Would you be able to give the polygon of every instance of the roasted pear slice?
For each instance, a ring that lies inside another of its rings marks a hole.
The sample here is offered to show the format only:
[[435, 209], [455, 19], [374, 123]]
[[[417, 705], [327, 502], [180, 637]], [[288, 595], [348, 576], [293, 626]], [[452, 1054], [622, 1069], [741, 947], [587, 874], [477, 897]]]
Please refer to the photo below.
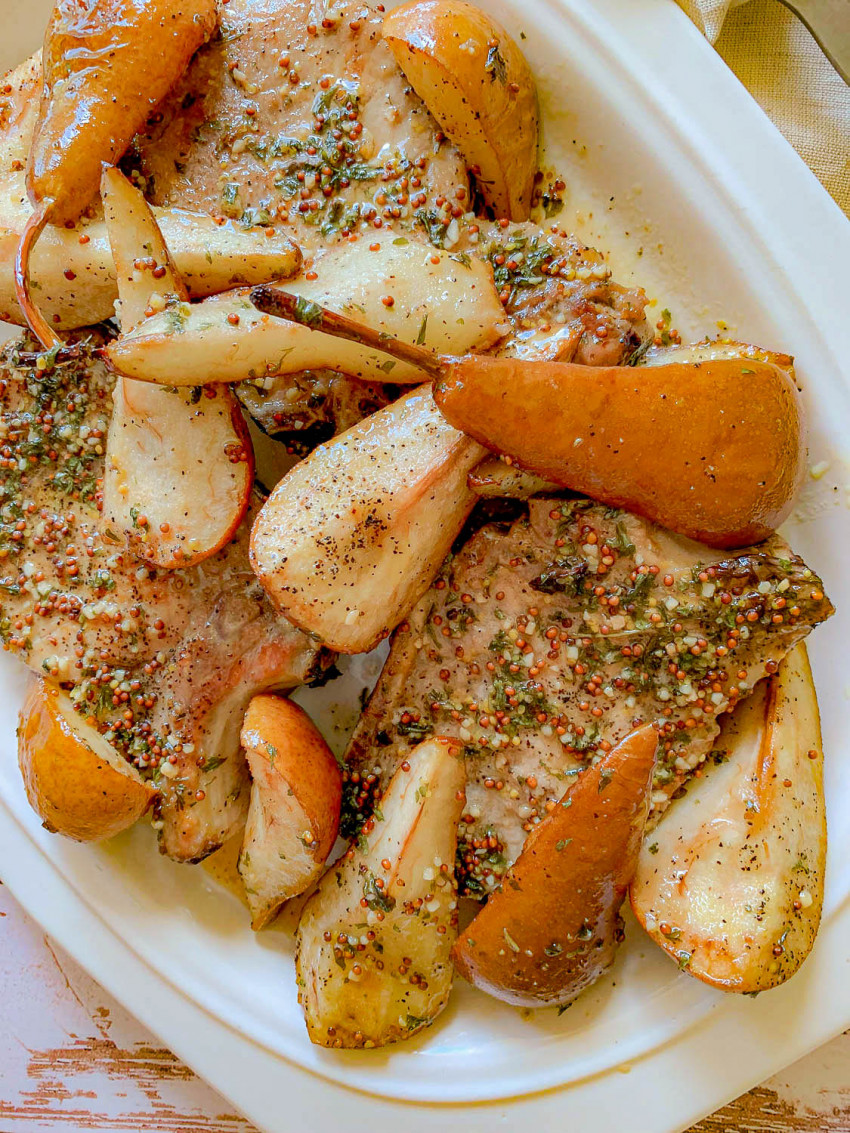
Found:
[[[200, 299], [235, 287], [288, 278], [297, 271], [301, 260], [299, 250], [279, 233], [267, 238], [261, 230], [241, 229], [232, 219], [218, 226], [211, 216], [176, 208], [153, 207], [153, 212], [192, 299]], [[112, 317], [118, 294], [106, 225], [101, 218], [74, 229], [46, 228], [33, 251], [30, 272], [42, 312], [59, 331], [91, 325]], [[14, 262], [20, 229], [4, 223], [3, 203], [0, 199], [0, 319], [23, 325], [24, 319], [17, 302], [14, 281]]]
[[797, 391], [786, 373], [771, 362], [723, 358], [699, 363], [672, 363], [650, 367], [589, 367], [566, 363], [473, 357], [455, 361], [435, 382], [435, 401], [450, 422], [492, 450], [515, 458], [520, 466], [558, 484], [614, 506], [637, 512], [679, 533], [714, 546], [733, 547], [763, 540], [788, 516], [804, 470], [805, 424]]
[[530, 832], [522, 852], [503, 881], [458, 940], [452, 955], [458, 972], [478, 988], [508, 1003], [528, 1007], [567, 1004], [601, 976], [613, 960], [622, 932], [619, 912], [635, 868], [647, 816], [658, 735], [649, 724], [631, 733], [597, 763], [583, 772], [550, 815]]
[[102, 162], [112, 164], [122, 156], [133, 137], [185, 69], [192, 55], [210, 36], [218, 23], [215, 0], [185, 0], [178, 6], [167, 0], [57, 0], [47, 25], [42, 54], [43, 90], [27, 168], [27, 184], [33, 202], [47, 202], [50, 222], [59, 225], [75, 220], [98, 192]]
[[[197, 562], [215, 553], [232, 537], [248, 507], [253, 481], [253, 453], [248, 431], [234, 395], [227, 386], [209, 387], [200, 394], [119, 378], [115, 388], [104, 478], [104, 516], [124, 533], [136, 554], [157, 566], [171, 568]], [[101, 191], [118, 282], [122, 329], [138, 325], [154, 310], [179, 308], [187, 304], [187, 290], [172, 262], [159, 227], [143, 195], [114, 167], [103, 171]]]
[[659, 347], [652, 346], [646, 352], [640, 362], [641, 366], [667, 365], [671, 362], [688, 363], [699, 363], [728, 359], [742, 360], [747, 359], [771, 363], [786, 371], [792, 379], [796, 377], [793, 356], [761, 347], [756, 345], [726, 338], [720, 338], [715, 340], [706, 340], [694, 343], [673, 344]]
[[113, 837], [137, 821], [153, 801], [157, 791], [104, 738], [77, 713], [67, 694], [38, 677], [31, 687], [20, 713], [18, 732], [18, 758], [28, 800], [47, 830], [81, 841], [96, 841]]
[[765, 540], [788, 515], [805, 468], [806, 425], [798, 392], [786, 368], [759, 358], [725, 357], [652, 366], [593, 366], [488, 355], [438, 356], [420, 346], [394, 340], [359, 321], [316, 306], [304, 311], [293, 294], [260, 287], [251, 292], [258, 308], [284, 314], [322, 332], [380, 349], [432, 376], [436, 404], [450, 423], [497, 454], [510, 457], [518, 466], [560, 486], [641, 515], [680, 534], [716, 547], [738, 547]]
[[104, 167], [101, 179], [101, 193], [111, 252], [116, 272], [119, 294], [118, 312], [122, 331], [129, 331], [157, 311], [169, 309], [188, 301], [188, 293], [184, 282], [173, 262], [161, 231], [150, 207], [141, 192], [116, 167]]
[[164, 238], [150, 207], [141, 192], [115, 166], [103, 168], [101, 179], [101, 193], [109, 241], [119, 289], [119, 317], [122, 331], [129, 331], [154, 313], [188, 301], [188, 293], [183, 280], [173, 263]]
[[535, 80], [520, 48], [503, 27], [475, 5], [459, 0], [414, 0], [390, 12], [383, 21], [383, 35], [414, 90], [464, 155], [474, 173], [484, 199], [498, 217], [528, 220], [537, 165], [538, 111]]
[[429, 387], [413, 391], [312, 452], [278, 482], [253, 524], [250, 563], [271, 600], [290, 620], [339, 652], [367, 652], [394, 628], [433, 579], [476, 500], [467, 485], [467, 474], [485, 451], [448, 425], [435, 408]]
[[317, 728], [301, 707], [281, 696], [263, 694], [252, 698], [245, 716], [240, 739], [253, 777], [247, 823], [238, 864], [252, 916], [252, 926], [256, 931], [271, 922], [286, 900], [304, 892], [320, 877], [338, 834], [342, 787], [341, 769]]
[[[242, 227], [238, 222], [175, 207], [154, 207], [153, 211], [170, 252], [192, 298], [201, 298], [233, 287], [287, 278], [297, 271], [301, 259], [299, 249], [278, 230]], [[48, 226], [41, 235], [30, 260], [30, 273], [42, 315], [58, 330], [92, 325], [112, 317], [117, 293], [114, 265], [103, 218], [83, 219], [74, 228]], [[18, 324], [25, 321], [15, 294], [14, 264], [20, 236], [32, 212], [27, 193], [25, 167], [32, 140], [42, 82], [40, 52], [7, 75], [0, 96], [0, 319]]]
[[61, 225], [75, 222], [98, 190], [102, 162], [113, 163], [122, 156], [136, 132], [185, 69], [192, 55], [211, 35], [217, 24], [216, 0], [187, 0], [176, 7], [170, 0], [57, 0], [47, 25], [42, 52], [43, 85], [40, 104], [27, 161], [27, 189], [35, 209], [22, 234], [15, 270], [17, 298], [30, 327], [46, 348], [61, 341], [30, 297], [28, 267], [33, 245], [46, 224]]
[[[310, 271], [287, 284], [298, 297], [301, 316], [308, 322], [318, 303], [336, 311], [354, 313], [385, 335], [455, 353], [487, 349], [504, 333], [505, 317], [488, 264], [476, 259], [463, 262], [426, 244], [389, 235], [332, 247], [316, 261]], [[361, 379], [407, 384], [422, 382], [426, 377], [418, 367], [395, 359], [381, 349], [310, 332], [310, 327], [258, 312], [246, 293], [235, 292], [180, 311], [164, 311], [110, 344], [106, 353], [113, 368], [126, 376], [173, 385], [199, 386], [211, 382], [233, 382], [307, 370], [330, 369]], [[271, 287], [265, 293], [273, 316], [275, 292]]]
[[805, 646], [802, 642], [783, 659], [775, 676], [768, 679], [727, 719], [716, 746], [723, 763], [705, 770], [646, 837], [630, 892], [633, 910], [652, 939], [688, 973], [716, 987], [737, 992], [755, 992], [775, 987], [794, 975], [811, 950], [818, 928], [823, 900], [826, 835], [821, 736], [817, 700]]
[[417, 745], [393, 777], [379, 807], [358, 841], [327, 873], [303, 910], [297, 934], [296, 967], [300, 998], [311, 1040], [318, 1045], [337, 1047], [376, 1047], [407, 1038], [432, 1022], [446, 1004], [452, 985], [451, 949], [457, 933], [457, 897], [454, 870], [457, 825], [464, 802], [464, 769], [458, 742], [437, 737]]
[[137, 556], [162, 568], [184, 567], [210, 557], [228, 543], [238, 528], [250, 502], [254, 465], [250, 437], [240, 409], [229, 387], [208, 387], [196, 400], [189, 391], [175, 390], [120, 378], [114, 390], [104, 478], [104, 517], [123, 532]]

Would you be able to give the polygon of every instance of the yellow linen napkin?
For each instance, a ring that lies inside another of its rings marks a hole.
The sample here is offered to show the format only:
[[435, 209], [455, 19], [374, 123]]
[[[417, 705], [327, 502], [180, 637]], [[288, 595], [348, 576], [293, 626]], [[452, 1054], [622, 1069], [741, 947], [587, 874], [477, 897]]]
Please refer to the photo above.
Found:
[[850, 88], [839, 76], [801, 21], [776, 0], [677, 0], [709, 40], [848, 216], [850, 216]]

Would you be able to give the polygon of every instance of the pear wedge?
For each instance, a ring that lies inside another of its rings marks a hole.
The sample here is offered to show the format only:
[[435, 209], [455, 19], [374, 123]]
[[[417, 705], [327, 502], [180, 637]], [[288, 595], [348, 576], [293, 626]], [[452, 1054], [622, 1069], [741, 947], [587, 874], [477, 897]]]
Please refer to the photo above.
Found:
[[647, 815], [658, 737], [652, 725], [641, 726], [580, 775], [552, 813], [531, 831], [520, 855], [501, 884], [458, 939], [453, 955], [458, 973], [489, 995], [518, 1006], [535, 1007], [567, 1004], [600, 977], [612, 962], [622, 935], [620, 910], [636, 865]]
[[464, 155], [476, 178], [484, 199], [497, 216], [519, 221], [528, 219], [537, 164], [538, 112], [535, 80], [519, 46], [501, 25], [478, 7], [463, 0], [414, 0], [390, 12], [383, 21], [383, 36], [414, 90]]
[[181, 275], [173, 263], [165, 240], [151, 208], [140, 191], [116, 167], [106, 166], [102, 170], [100, 187], [108, 236], [118, 284], [121, 331], [129, 331], [157, 311], [179, 302], [188, 302], [188, 291]]
[[429, 387], [418, 388], [314, 451], [281, 479], [254, 521], [251, 538], [251, 564], [274, 604], [293, 622], [339, 652], [368, 652], [400, 622], [435, 576], [477, 498], [467, 485], [467, 474], [483, 455], [485, 450], [449, 426], [436, 409]]
[[[119, 378], [115, 388], [104, 478], [104, 517], [123, 532], [135, 553], [155, 566], [174, 568], [198, 562], [220, 549], [234, 534], [248, 506], [253, 483], [253, 453], [248, 430], [231, 389], [215, 386], [195, 392]], [[187, 289], [171, 258], [157, 221], [140, 191], [115, 168], [105, 168], [101, 180], [101, 192], [118, 283], [122, 329], [135, 327], [154, 311], [187, 304]]]
[[482, 461], [470, 474], [468, 480], [469, 488], [482, 498], [501, 498], [530, 499], [533, 495], [558, 493], [559, 486], [533, 473], [529, 473], [506, 462], [501, 457], [491, 456]]
[[751, 993], [773, 988], [793, 976], [811, 950], [818, 929], [823, 901], [826, 836], [821, 737], [817, 701], [805, 646], [801, 643], [780, 663], [779, 670], [730, 716], [716, 747], [722, 764], [705, 770], [646, 837], [631, 890], [631, 907], [651, 938], [688, 973], [719, 989]]
[[19, 764], [29, 802], [48, 830], [84, 842], [111, 838], [136, 822], [153, 802], [157, 792], [104, 738], [77, 713], [68, 695], [39, 677], [31, 687], [20, 713], [18, 732]]
[[[478, 259], [459, 260], [428, 245], [389, 234], [332, 247], [315, 262], [311, 271], [286, 284], [308, 314], [318, 304], [361, 319], [376, 331], [407, 343], [458, 354], [489, 348], [504, 332], [504, 315], [489, 265]], [[232, 382], [306, 370], [331, 369], [360, 379], [407, 384], [427, 380], [422, 371], [377, 349], [341, 340], [257, 310], [247, 293], [235, 292], [189, 307], [161, 312], [110, 344], [106, 354], [115, 371], [131, 377], [171, 385], [197, 386], [213, 382]]]
[[297, 934], [296, 974], [309, 1035], [314, 1044], [333, 1047], [375, 1047], [405, 1039], [430, 1024], [445, 1006], [452, 986], [451, 949], [457, 934], [457, 896], [454, 875], [456, 828], [465, 800], [465, 772], [458, 742], [436, 737], [418, 745], [394, 775], [374, 817], [354, 846], [329, 870], [303, 910]]
[[257, 931], [273, 920], [285, 901], [306, 891], [321, 875], [338, 833], [342, 788], [341, 770], [322, 736], [303, 709], [284, 697], [264, 693], [251, 699], [244, 721], [240, 739], [251, 771], [252, 785], [247, 823], [238, 864], [252, 916], [252, 927]]

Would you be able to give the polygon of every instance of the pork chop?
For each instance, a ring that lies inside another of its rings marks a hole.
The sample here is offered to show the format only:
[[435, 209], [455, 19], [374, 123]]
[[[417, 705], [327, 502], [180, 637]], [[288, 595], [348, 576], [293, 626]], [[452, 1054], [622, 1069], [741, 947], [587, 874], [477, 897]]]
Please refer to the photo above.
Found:
[[758, 546], [726, 555], [673, 535], [634, 516], [581, 499], [534, 498], [512, 523], [486, 522], [445, 565], [440, 576], [393, 637], [390, 654], [346, 753], [346, 830], [356, 832], [409, 747], [432, 733], [461, 739], [467, 762], [467, 805], [459, 826], [458, 864], [465, 894], [486, 897], [519, 853], [527, 833], [555, 806], [575, 774], [638, 725], [650, 721], [661, 728], [662, 742], [652, 798], [652, 817], [657, 818], [678, 788], [710, 758], [720, 717], [743, 699], [813, 627], [833, 612], [819, 579], [778, 535]]
[[243, 405], [266, 434], [281, 437], [292, 454], [304, 455], [320, 444], [356, 425], [359, 421], [385, 407], [399, 396], [399, 387], [383, 383], [362, 381], [334, 371], [322, 369], [241, 382], [236, 387], [236, 392]]
[[381, 35], [382, 13], [368, 3], [324, 3], [320, 0], [233, 0], [221, 9], [220, 35], [198, 52], [186, 74], [156, 115], [146, 135], [137, 139], [137, 153], [151, 199], [157, 204], [177, 204], [242, 220], [247, 225], [288, 225], [308, 257], [364, 223], [379, 228], [395, 219], [412, 223], [415, 211], [449, 199], [461, 214], [469, 205], [469, 183], [462, 159], [408, 84]]
[[626, 288], [612, 280], [612, 272], [602, 255], [555, 225], [544, 228], [533, 222], [518, 224], [467, 222], [460, 228], [461, 242], [471, 253], [489, 261], [511, 328], [494, 352], [516, 357], [553, 360], [593, 366], [625, 365], [634, 360], [650, 335], [645, 318], [646, 296], [641, 288]]
[[[592, 364], [618, 364], [629, 359], [647, 336], [643, 291], [616, 285], [601, 255], [553, 226], [484, 222], [475, 215], [464, 161], [407, 83], [381, 36], [382, 9], [370, 3], [323, 4], [320, 0], [233, 0], [223, 8], [220, 36], [198, 52], [186, 75], [136, 142], [135, 159], [153, 202], [199, 209], [253, 225], [285, 227], [304, 250], [307, 264], [333, 243], [384, 227], [446, 249], [461, 258], [469, 255], [490, 260], [507, 310], [504, 352]], [[266, 432], [285, 434], [300, 450], [350, 426], [394, 395], [344, 376], [326, 373], [267, 377], [243, 385], [239, 395]]]
[[162, 792], [158, 815], [163, 851], [180, 860], [197, 860], [221, 844], [245, 820], [250, 782], [237, 737], [248, 698], [262, 689], [291, 687], [306, 680], [323, 660], [313, 643], [273, 611], [249, 566], [247, 552], [253, 507], [232, 542], [216, 556], [194, 567], [168, 572], [146, 566], [127, 551], [123, 540], [101, 521], [100, 494], [113, 381], [98, 357], [96, 335], [78, 360], [61, 363], [42, 353], [35, 365], [25, 364], [19, 353], [23, 340], [7, 345], [0, 356], [0, 635], [4, 647], [33, 669], [70, 689], [74, 703]]

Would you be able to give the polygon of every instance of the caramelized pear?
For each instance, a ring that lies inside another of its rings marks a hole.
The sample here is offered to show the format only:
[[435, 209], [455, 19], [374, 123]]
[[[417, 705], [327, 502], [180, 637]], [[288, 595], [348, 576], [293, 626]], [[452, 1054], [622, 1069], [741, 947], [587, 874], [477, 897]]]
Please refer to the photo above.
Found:
[[[389, 234], [329, 248], [311, 269], [289, 283], [291, 291], [299, 294], [303, 311], [320, 305], [337, 311], [358, 311], [359, 317], [386, 336], [413, 344], [421, 342], [446, 354], [485, 350], [499, 339], [504, 316], [489, 265], [475, 259], [468, 268], [445, 252]], [[416, 385], [427, 378], [418, 367], [401, 364], [383, 351], [340, 342], [338, 338], [313, 333], [296, 322], [260, 315], [245, 292], [231, 291], [189, 308], [180, 319], [165, 311], [110, 344], [107, 354], [111, 367], [126, 376], [167, 384], [196, 386], [216, 382], [238, 382], [264, 375], [331, 369], [362, 380]], [[271, 303], [276, 289], [268, 287]]]
[[497, 216], [523, 221], [529, 217], [537, 163], [538, 111], [535, 79], [519, 47], [503, 26], [467, 0], [414, 0], [390, 12], [383, 21], [383, 35], [410, 84], [464, 156], [475, 173], [485, 203], [491, 206]]
[[68, 695], [39, 677], [31, 687], [20, 713], [18, 732], [18, 756], [28, 800], [48, 830], [81, 841], [95, 841], [113, 837], [137, 821], [153, 802], [156, 792], [101, 734], [77, 713]]
[[113, 164], [125, 151], [132, 138], [185, 69], [192, 54], [209, 38], [217, 23], [216, 0], [186, 0], [177, 6], [170, 0], [57, 0], [46, 30], [43, 48], [43, 90], [27, 167], [27, 186], [35, 210], [22, 235], [16, 267], [16, 284], [20, 305], [31, 327], [45, 346], [55, 346], [58, 338], [30, 300], [28, 284], [28, 263], [33, 244], [46, 223], [62, 225], [76, 221], [98, 191], [102, 162]]
[[551, 813], [530, 832], [522, 852], [496, 891], [458, 939], [453, 952], [456, 970], [477, 987], [496, 998], [521, 1006], [566, 1005], [599, 977], [612, 962], [621, 936], [620, 909], [637, 864], [648, 808], [658, 735], [650, 724], [631, 733], [597, 763], [584, 771]]
[[240, 734], [252, 777], [249, 811], [238, 866], [252, 916], [252, 927], [257, 931], [272, 921], [286, 900], [305, 892], [322, 874], [338, 833], [343, 781], [339, 765], [317, 727], [302, 708], [283, 696], [263, 693], [251, 699]]
[[304, 908], [297, 931], [296, 974], [309, 1037], [317, 1045], [340, 1048], [369, 1048], [404, 1040], [430, 1024], [446, 1005], [452, 986], [451, 948], [457, 933], [457, 888], [454, 873], [457, 825], [465, 800], [465, 771], [458, 742], [434, 736], [415, 747], [392, 778], [378, 808], [354, 846], [328, 870]]
[[192, 55], [210, 37], [217, 23], [215, 0], [139, 0], [58, 0], [50, 17], [43, 45], [43, 92], [27, 169], [27, 184], [33, 203], [47, 203], [50, 222], [59, 225], [76, 220], [98, 191], [102, 163], [113, 164], [123, 154], [135, 134], [184, 71]]
[[783, 657], [776, 674], [760, 684], [753, 695], [726, 718], [715, 749], [726, 758], [693, 781], [646, 838], [631, 889], [632, 909], [652, 939], [689, 974], [719, 989], [750, 994], [778, 986], [797, 972], [815, 942], [823, 904], [827, 838], [823, 775], [823, 754], [817, 698], [804, 642]]
[[272, 602], [289, 620], [336, 651], [350, 653], [368, 652], [391, 632], [429, 586], [473, 507], [476, 495], [467, 487], [467, 475], [485, 450], [446, 423], [434, 404], [428, 385], [412, 391], [316, 449], [281, 478], [254, 521], [251, 537], [251, 565]]
[[434, 379], [434, 400], [448, 422], [492, 451], [511, 457], [521, 469], [612, 506], [630, 510], [678, 533], [716, 547], [730, 548], [762, 541], [788, 516], [804, 471], [805, 425], [798, 393], [788, 373], [773, 362], [750, 358], [724, 358], [641, 367], [602, 367], [471, 354], [463, 358], [444, 356], [398, 341], [312, 303], [299, 307], [297, 298], [279, 290], [260, 286], [251, 293], [257, 308], [304, 323], [317, 330], [375, 347], [425, 371]]
[[731, 358], [648, 367], [591, 367], [553, 362], [533, 362], [502, 358], [470, 357], [449, 362], [435, 383], [435, 400], [448, 421], [493, 451], [511, 456], [522, 468], [612, 506], [633, 511], [690, 538], [719, 547], [741, 546], [764, 540], [788, 515], [804, 469], [805, 433], [798, 394], [786, 371], [769, 362]]

